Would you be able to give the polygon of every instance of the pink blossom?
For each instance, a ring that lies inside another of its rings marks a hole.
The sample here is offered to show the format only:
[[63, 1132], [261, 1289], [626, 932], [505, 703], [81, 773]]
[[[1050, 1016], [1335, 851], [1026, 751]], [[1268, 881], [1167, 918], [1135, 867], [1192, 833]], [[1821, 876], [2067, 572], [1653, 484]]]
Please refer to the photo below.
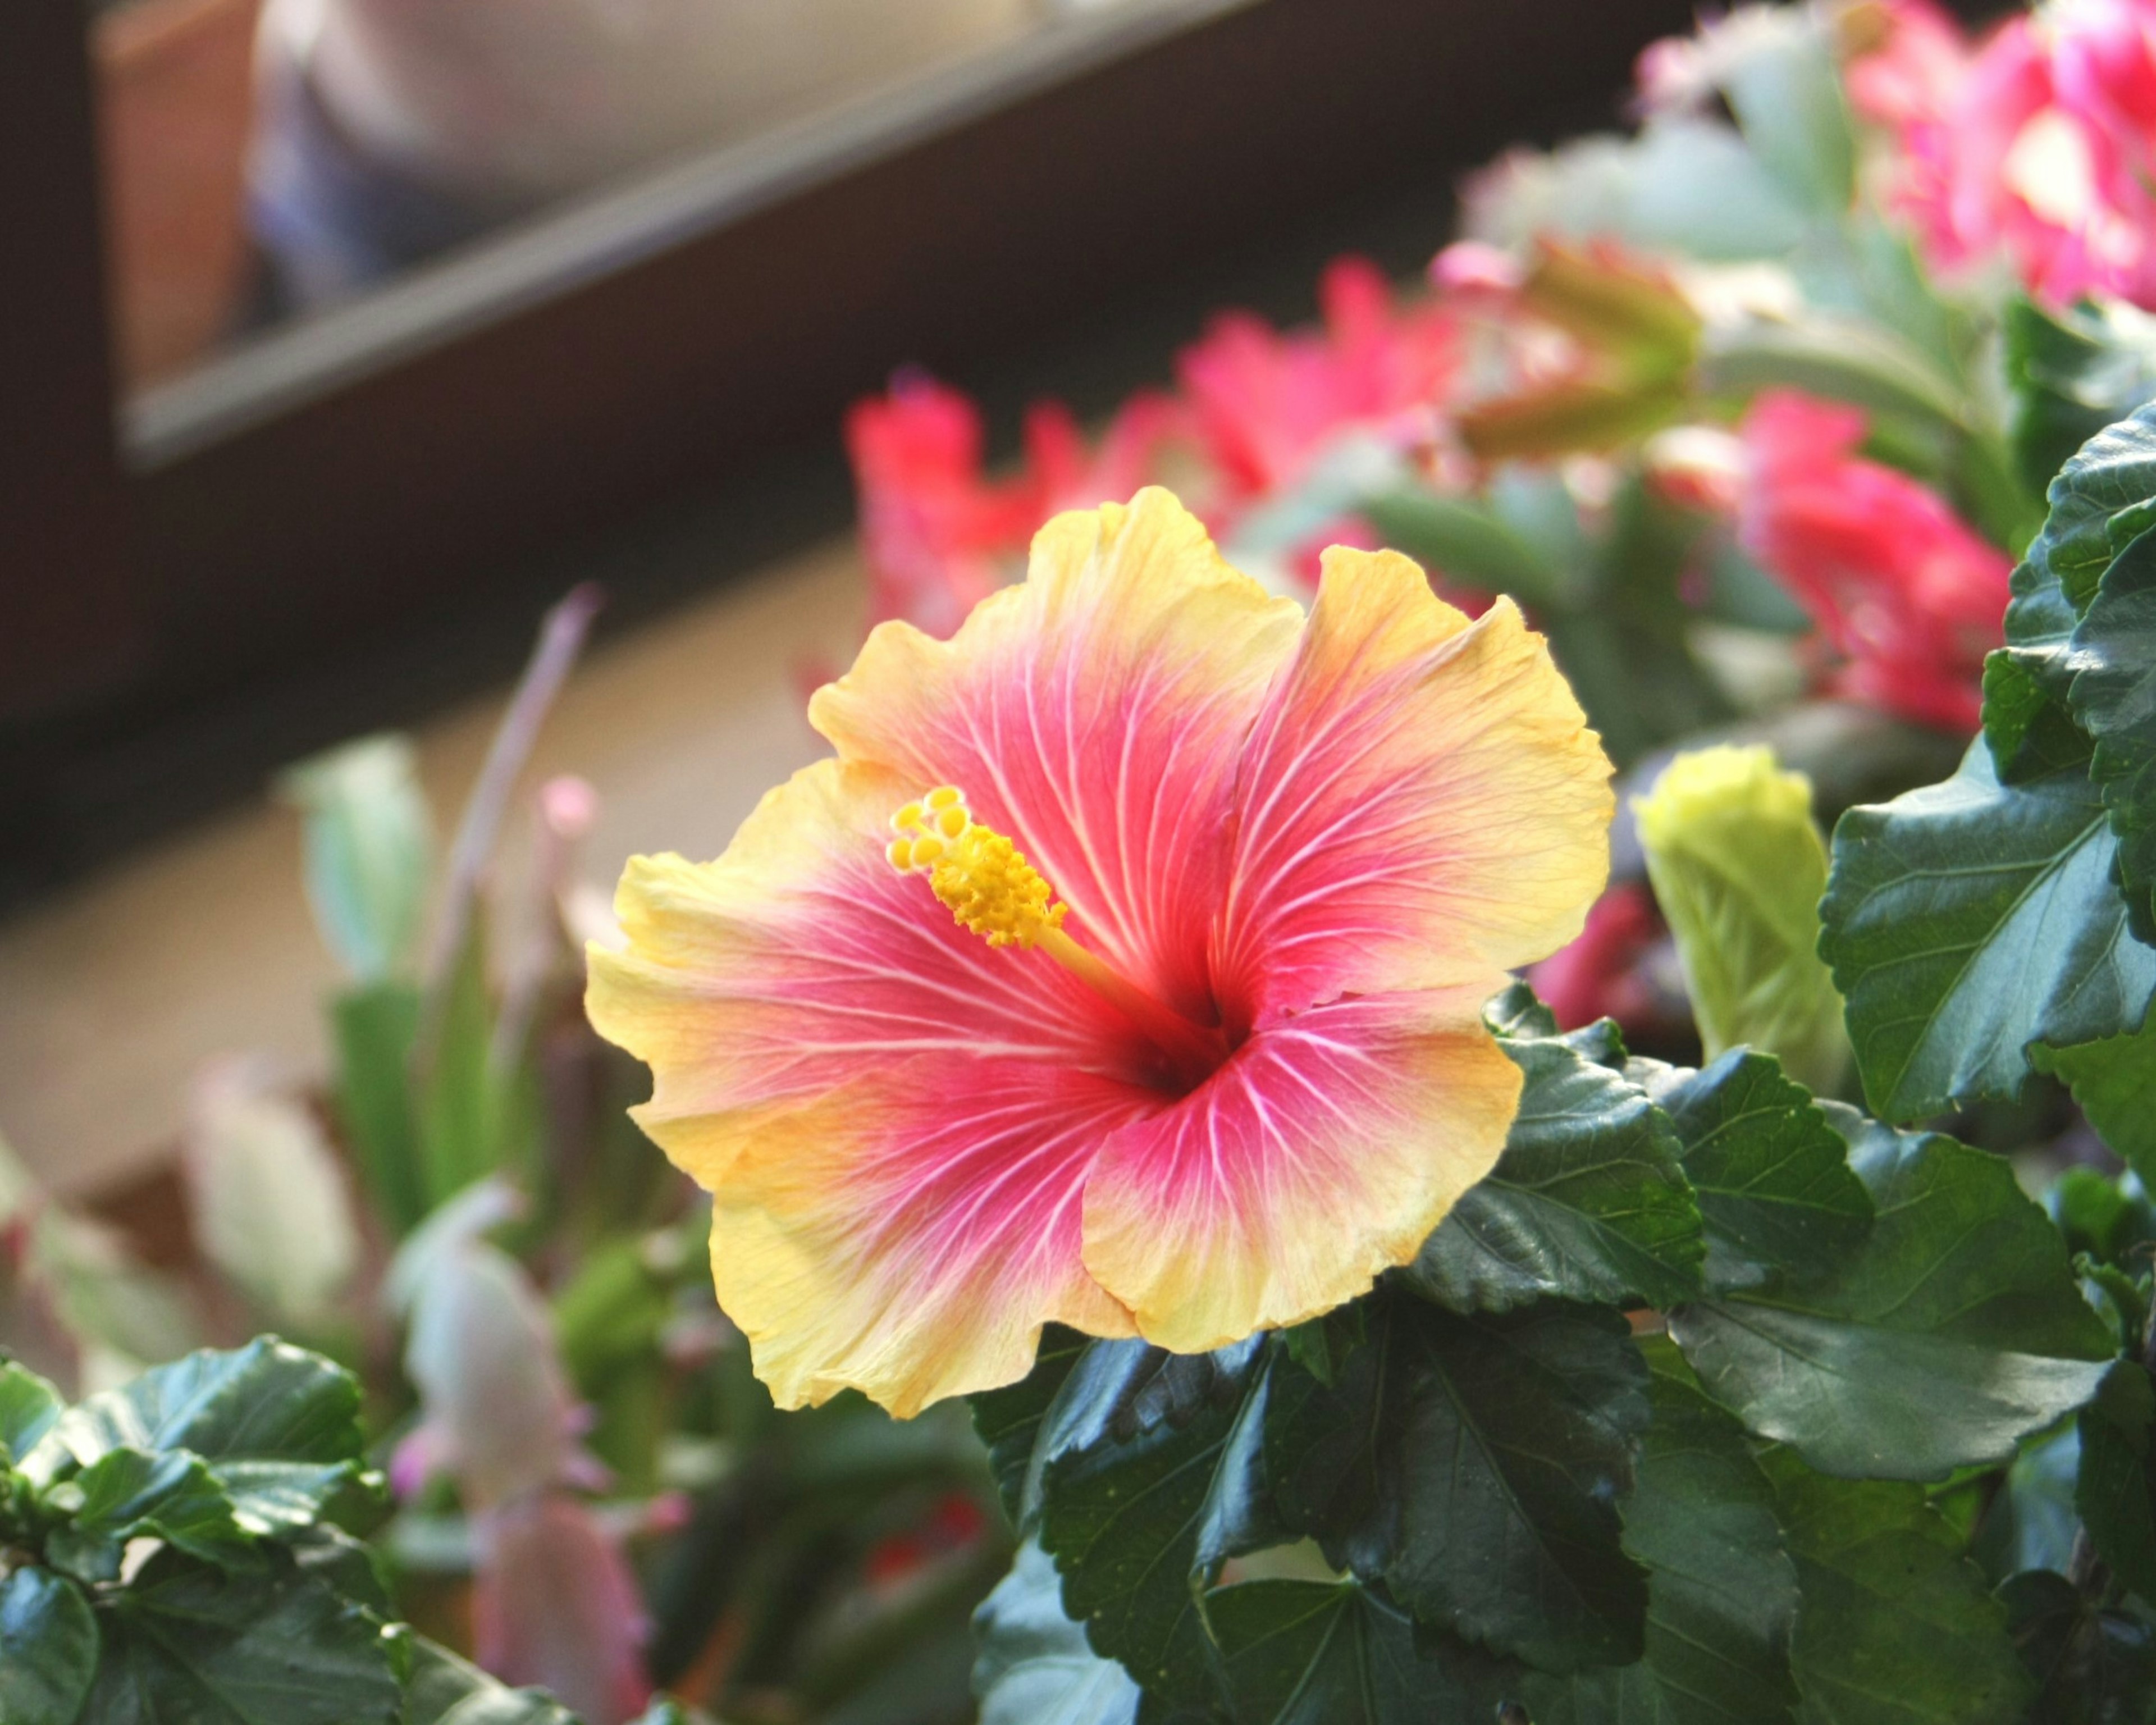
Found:
[[2096, 290], [2156, 305], [2156, 0], [2072, 0], [2038, 14], [2011, 19], [1956, 68], [1944, 34], [1952, 26], [1903, 5], [1887, 47], [1851, 68], [1851, 92], [1860, 110], [1897, 131], [1902, 151], [1896, 194], [1934, 264], [1951, 269], [2004, 257], [2033, 294], [2055, 305]]
[[482, 1666], [512, 1685], [540, 1686], [550, 1691], [588, 1725], [619, 1725], [642, 1712], [650, 1696], [640, 1653], [647, 1626], [638, 1588], [619, 1542], [588, 1507], [564, 1495], [544, 1494], [523, 1497], [474, 1518], [479, 1552], [472, 1601], [475, 1653]]
[[1630, 1028], [1655, 1017], [1655, 992], [1639, 973], [1640, 961], [1666, 932], [1647, 889], [1635, 881], [1614, 884], [1589, 911], [1583, 931], [1573, 942], [1531, 968], [1527, 980], [1563, 1029], [1576, 1029], [1607, 1016]]
[[1458, 341], [1453, 316], [1435, 301], [1396, 305], [1384, 275], [1367, 260], [1347, 257], [1331, 264], [1320, 282], [1321, 328], [1281, 332], [1249, 312], [1229, 312], [1215, 319], [1203, 338], [1178, 356], [1178, 372], [1200, 440], [1218, 469], [1227, 500], [1274, 496], [1301, 477], [1312, 459], [1341, 432], [1353, 427], [1419, 429], [1446, 393], [1458, 367]]
[[1983, 657], [1999, 643], [2012, 559], [1976, 534], [1937, 494], [1900, 471], [1855, 456], [1868, 426], [1862, 412], [1787, 392], [1771, 392], [1757, 401], [1741, 428], [1750, 467], [1739, 517], [1742, 543], [1807, 608], [1837, 660], [1829, 679], [1835, 690], [1920, 722], [1966, 732], [1979, 724]]

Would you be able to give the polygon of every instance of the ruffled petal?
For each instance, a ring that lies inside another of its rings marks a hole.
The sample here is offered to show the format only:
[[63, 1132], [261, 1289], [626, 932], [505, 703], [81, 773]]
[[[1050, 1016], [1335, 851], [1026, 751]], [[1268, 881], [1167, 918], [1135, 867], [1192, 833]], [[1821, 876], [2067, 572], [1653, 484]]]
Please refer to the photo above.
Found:
[[1024, 1374], [1040, 1325], [1053, 1319], [1101, 1334], [1129, 1334], [1128, 1313], [1093, 1285], [1080, 1259], [1080, 1188], [1108, 1132], [1167, 1100], [1118, 1076], [1133, 1065], [1131, 1028], [1040, 953], [997, 951], [957, 927], [919, 878], [896, 875], [883, 859], [888, 814], [918, 787], [882, 769], [826, 760], [767, 796], [718, 863], [639, 857], [625, 873], [616, 904], [628, 950], [592, 952], [588, 1009], [595, 1028], [653, 1067], [655, 1092], [635, 1117], [664, 1150], [714, 1195], [713, 1261], [721, 1302], [754, 1344], [758, 1370], [783, 1405], [798, 1405], [855, 1386], [898, 1411]]
[[1034, 539], [1029, 580], [985, 600], [948, 643], [901, 624], [885, 624], [873, 633], [850, 673], [812, 701], [810, 719], [848, 760], [877, 763], [919, 790], [945, 781], [962, 787], [978, 818], [1011, 837], [1071, 909], [1070, 932], [1130, 978], [1182, 1009], [1204, 1014], [1212, 1005], [1204, 946], [1220, 884], [1222, 817], [1240, 747], [1277, 669], [1291, 656], [1302, 619], [1294, 602], [1274, 598], [1222, 561], [1199, 523], [1170, 493], [1150, 488], [1129, 504], [1057, 516]]
[[1545, 957], [1574, 937], [1607, 876], [1610, 763], [1543, 644], [1504, 598], [1476, 621], [1435, 597], [1420, 568], [1400, 555], [1336, 547], [1325, 554], [1320, 592], [1295, 659], [1281, 673], [1250, 738], [1235, 799], [1233, 854], [1213, 967], [1222, 999], [1240, 1002], [1253, 1022], [1352, 993], [1473, 984], [1493, 993], [1508, 969]]
[[1480, 988], [1343, 1000], [1261, 1027], [1208, 1082], [1173, 1107], [1124, 1127], [1103, 1151], [1085, 1194], [1084, 1260], [1096, 1280], [1133, 1312], [1140, 1334], [1171, 1350], [1196, 1353], [1320, 1314], [1367, 1291], [1379, 1271], [1409, 1260], [1458, 1197], [1494, 1167], [1517, 1105], [1522, 1075], [1482, 1024]]

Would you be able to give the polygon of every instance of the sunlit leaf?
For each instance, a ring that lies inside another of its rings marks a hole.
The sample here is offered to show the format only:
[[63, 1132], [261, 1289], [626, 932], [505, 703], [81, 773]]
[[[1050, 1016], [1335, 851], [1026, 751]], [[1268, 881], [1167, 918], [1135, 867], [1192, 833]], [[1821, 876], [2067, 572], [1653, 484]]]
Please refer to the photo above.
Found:
[[383, 735], [357, 740], [289, 769], [280, 781], [280, 792], [304, 817], [307, 888], [324, 940], [356, 982], [378, 982], [402, 968], [418, 932], [425, 906], [433, 844], [431, 824], [409, 742], [398, 736]]
[[1849, 1057], [1840, 995], [1818, 954], [1820, 900], [1827, 883], [1828, 855], [1812, 819], [1810, 781], [1780, 769], [1768, 748], [1722, 747], [1679, 754], [1633, 807], [1651, 884], [1676, 942], [1698, 1029], [1710, 1060], [1741, 1044], [1777, 1055], [1793, 1076], [1815, 1090], [1831, 1091], [1841, 1082]]
[[1010, 1574], [990, 1594], [973, 1619], [978, 1651], [973, 1683], [980, 1707], [980, 1725], [1135, 1725], [1142, 1693], [1122, 1666], [1092, 1651], [1084, 1629], [1065, 1615], [1055, 1563], [1036, 1544], [1022, 1546]]

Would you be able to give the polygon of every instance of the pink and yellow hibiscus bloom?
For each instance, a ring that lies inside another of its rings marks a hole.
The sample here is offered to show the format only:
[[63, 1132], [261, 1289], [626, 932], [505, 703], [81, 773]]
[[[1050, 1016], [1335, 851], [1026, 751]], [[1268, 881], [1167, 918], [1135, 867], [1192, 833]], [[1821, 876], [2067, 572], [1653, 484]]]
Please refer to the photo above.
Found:
[[618, 894], [625, 949], [592, 952], [591, 1020], [654, 1070], [640, 1124], [711, 1196], [716, 1291], [782, 1406], [857, 1388], [898, 1414], [1024, 1376], [1045, 1322], [1193, 1353], [1323, 1313], [1404, 1260], [1501, 1153], [1522, 1082], [1480, 1015], [1509, 972], [1576, 935], [1606, 875], [1609, 764], [1543, 644], [1505, 600], [1474, 621], [1442, 602], [1404, 557], [1335, 548], [1309, 614], [1231, 568], [1172, 495], [1148, 489], [1130, 504], [1058, 516], [1034, 539], [1028, 579], [987, 598], [947, 643], [899, 622], [876, 629], [849, 675], [815, 694], [809, 716], [838, 752], [767, 794], [716, 863], [634, 858]]

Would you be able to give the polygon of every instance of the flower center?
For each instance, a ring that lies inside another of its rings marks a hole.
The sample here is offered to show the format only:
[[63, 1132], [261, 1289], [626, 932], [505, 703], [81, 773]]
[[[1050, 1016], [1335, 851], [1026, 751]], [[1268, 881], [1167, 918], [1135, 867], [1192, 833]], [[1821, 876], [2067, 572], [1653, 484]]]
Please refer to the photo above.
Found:
[[902, 807], [891, 819], [895, 836], [886, 847], [888, 860], [901, 873], [921, 874], [960, 926], [985, 938], [991, 947], [1040, 950], [1131, 1020], [1159, 1050], [1174, 1078], [1194, 1085], [1218, 1068], [1231, 1050], [1220, 1027], [1195, 1024], [1136, 984], [1062, 930], [1068, 908], [1009, 838], [972, 818], [962, 791], [947, 784]]

